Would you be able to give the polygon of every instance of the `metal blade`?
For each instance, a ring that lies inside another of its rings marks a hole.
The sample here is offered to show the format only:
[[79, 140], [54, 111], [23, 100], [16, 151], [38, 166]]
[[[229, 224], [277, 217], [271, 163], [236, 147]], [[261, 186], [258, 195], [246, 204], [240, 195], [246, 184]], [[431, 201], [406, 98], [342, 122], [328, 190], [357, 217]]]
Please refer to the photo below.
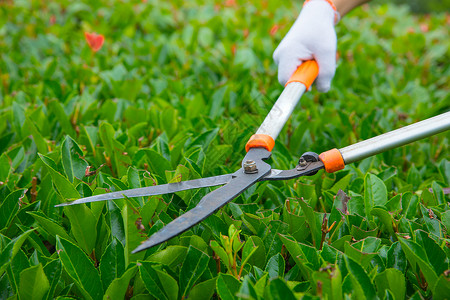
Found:
[[84, 203], [95, 202], [99, 201], [120, 199], [126, 197], [130, 198], [135, 197], [158, 195], [177, 192], [192, 189], [221, 185], [228, 183], [232, 178], [233, 174], [225, 174], [227, 175], [222, 175], [198, 179], [191, 180], [146, 187], [115, 192], [97, 195], [79, 199], [74, 201], [55, 205], [55, 207], [67, 206]]
[[205, 196], [196, 207], [180, 216], [171, 222], [159, 231], [154, 234], [147, 240], [135, 249], [132, 253], [139, 252], [162, 243], [174, 237], [192, 227], [205, 219], [221, 207], [236, 197], [249, 187], [258, 181], [271, 171], [271, 166], [265, 163], [261, 160], [270, 157], [270, 152], [261, 148], [254, 148], [249, 151], [243, 161], [249, 160], [253, 160], [257, 163], [258, 173], [250, 174], [245, 174], [242, 168], [234, 173], [235, 177], [226, 185], [213, 191]]
[[299, 168], [298, 165], [296, 168], [289, 170], [282, 170], [272, 169], [270, 173], [270, 174], [267, 175], [260, 179], [261, 181], [272, 180], [286, 180], [296, 178], [302, 176], [306, 176], [315, 174], [318, 171], [324, 168], [323, 162], [319, 161], [315, 162], [308, 162], [308, 165], [303, 168]]

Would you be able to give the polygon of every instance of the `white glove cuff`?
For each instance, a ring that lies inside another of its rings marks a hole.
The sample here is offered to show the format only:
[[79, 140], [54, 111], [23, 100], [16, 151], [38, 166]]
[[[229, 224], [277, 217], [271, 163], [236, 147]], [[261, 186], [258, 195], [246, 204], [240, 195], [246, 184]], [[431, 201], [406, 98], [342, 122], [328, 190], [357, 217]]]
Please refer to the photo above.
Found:
[[334, 12], [334, 25], [335, 25], [339, 22], [341, 18], [340, 14], [337, 10], [334, 4], [331, 0], [306, 0], [303, 5], [304, 6], [308, 3], [314, 1], [324, 1], [328, 3], [330, 5]]

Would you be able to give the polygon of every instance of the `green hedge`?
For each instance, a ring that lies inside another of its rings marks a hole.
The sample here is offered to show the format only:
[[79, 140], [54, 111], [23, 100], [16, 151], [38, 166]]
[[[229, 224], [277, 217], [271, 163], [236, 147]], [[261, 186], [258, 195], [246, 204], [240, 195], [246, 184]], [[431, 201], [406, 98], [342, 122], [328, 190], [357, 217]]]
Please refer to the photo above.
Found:
[[[152, 197], [142, 197], [61, 208], [53, 206], [71, 199], [107, 192], [235, 172], [240, 166], [245, 144], [264, 118], [282, 89], [276, 79], [276, 68], [270, 56], [296, 16], [301, 5], [288, 1], [256, 1], [250, 5], [232, 1], [102, 1], [3, 1], [0, 10], [0, 298], [43, 299], [59, 298], [196, 299], [262, 299], [425, 298], [442, 299], [450, 294], [448, 232], [450, 224], [447, 189], [450, 180], [449, 137], [447, 132], [356, 163], [334, 174], [323, 173], [284, 182], [260, 182], [206, 220], [162, 245], [134, 255], [130, 252], [146, 238], [179, 215], [195, 206], [209, 189]], [[306, 94], [279, 137], [270, 164], [276, 169], [292, 169], [303, 152], [339, 148], [449, 110], [449, 46], [448, 17], [443, 13], [427, 16], [413, 16], [404, 8], [382, 5], [357, 10], [339, 23], [339, 65], [331, 91], [323, 95], [313, 90]], [[84, 39], [84, 32], [103, 33], [106, 41], [100, 51], [93, 53]]]

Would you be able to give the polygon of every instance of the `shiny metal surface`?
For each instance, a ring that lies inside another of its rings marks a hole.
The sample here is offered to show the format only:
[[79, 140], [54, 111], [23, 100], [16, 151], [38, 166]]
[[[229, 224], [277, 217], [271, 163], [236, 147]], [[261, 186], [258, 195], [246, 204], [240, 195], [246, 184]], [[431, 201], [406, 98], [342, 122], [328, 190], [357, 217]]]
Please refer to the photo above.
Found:
[[228, 183], [232, 178], [234, 174], [225, 174], [227, 175], [222, 175], [205, 178], [191, 180], [159, 185], [140, 188], [120, 191], [97, 195], [80, 199], [70, 202], [55, 205], [55, 207], [63, 206], [67, 206], [84, 203], [120, 199], [126, 197], [130, 198], [135, 197], [158, 195], [177, 192], [192, 189], [222, 185]]
[[346, 164], [352, 163], [388, 150], [405, 145], [409, 143], [413, 142], [450, 129], [450, 111], [442, 114], [389, 132], [361, 142], [339, 149]]
[[255, 134], [265, 134], [271, 136], [275, 141], [279, 134], [295, 108], [301, 97], [306, 90], [305, 85], [299, 82], [292, 82], [286, 86], [282, 93], [279, 97], [261, 125]]
[[324, 168], [323, 162], [319, 161], [317, 162], [307, 162], [306, 166], [299, 168], [298, 167], [290, 170], [282, 170], [272, 169], [270, 173], [262, 178], [260, 181], [273, 180], [287, 180], [300, 177], [301, 176], [307, 176], [314, 175], [318, 171]]

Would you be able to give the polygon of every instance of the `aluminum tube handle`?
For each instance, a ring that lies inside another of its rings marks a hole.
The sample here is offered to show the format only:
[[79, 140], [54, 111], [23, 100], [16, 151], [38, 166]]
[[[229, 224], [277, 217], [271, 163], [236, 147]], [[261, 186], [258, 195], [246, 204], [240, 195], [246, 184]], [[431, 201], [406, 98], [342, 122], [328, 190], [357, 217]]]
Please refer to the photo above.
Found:
[[301, 97], [311, 85], [317, 76], [318, 74], [318, 64], [313, 60], [303, 62], [287, 82], [285, 88], [279, 97], [261, 125], [255, 134], [251, 137], [246, 146], [246, 151], [252, 148], [259, 148], [261, 147], [271, 151], [275, 144], [276, 139], [298, 103]]
[[436, 116], [389, 132], [357, 143], [343, 148], [339, 150], [346, 165], [394, 148], [399, 147], [418, 140], [443, 132], [450, 129], [450, 111]]
[[276, 139], [298, 103], [300, 99], [306, 90], [306, 86], [302, 83], [298, 82], [292, 82], [286, 86], [282, 93], [279, 97], [261, 125], [255, 134], [261, 134], [268, 135], [274, 139], [272, 140], [277, 140]]

